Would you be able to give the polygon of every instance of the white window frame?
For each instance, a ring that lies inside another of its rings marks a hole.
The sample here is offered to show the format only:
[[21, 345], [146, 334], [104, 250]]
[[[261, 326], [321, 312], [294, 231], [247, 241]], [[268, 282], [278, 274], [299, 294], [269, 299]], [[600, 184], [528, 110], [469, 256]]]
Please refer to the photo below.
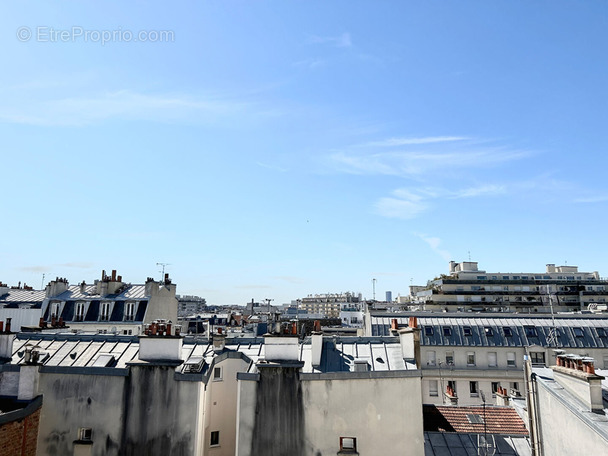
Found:
[[213, 370], [213, 381], [222, 381], [223, 379], [223, 368], [220, 366], [215, 366]]
[[430, 366], [436, 366], [436, 352], [432, 350], [428, 350], [427, 353], [427, 365]]
[[133, 321], [135, 317], [135, 302], [133, 301], [129, 301], [125, 303], [125, 311], [124, 320], [127, 321]]
[[111, 312], [110, 313], [111, 307], [111, 302], [107, 301], [103, 302], [101, 302], [100, 306], [99, 321], [109, 321]]
[[454, 366], [454, 352], [452, 351], [448, 351], [447, 350], [445, 360], [446, 358], [446, 365], [450, 366]]
[[488, 367], [497, 367], [497, 352], [488, 352]]
[[85, 302], [80, 301], [82, 302], [76, 302], [75, 306], [74, 321], [84, 321], [85, 307]]
[[516, 356], [515, 352], [507, 352], [507, 367], [509, 367], [516, 368], [517, 366], [516, 360]]
[[429, 396], [434, 397], [438, 397], [439, 395], [438, 384], [438, 380], [429, 380]]
[[[472, 352], [467, 352], [467, 366], [471, 367], [476, 365], [475, 353], [474, 351]], [[472, 359], [472, 363], [471, 361]]]
[[469, 381], [470, 397], [479, 397], [479, 383], [476, 381]]

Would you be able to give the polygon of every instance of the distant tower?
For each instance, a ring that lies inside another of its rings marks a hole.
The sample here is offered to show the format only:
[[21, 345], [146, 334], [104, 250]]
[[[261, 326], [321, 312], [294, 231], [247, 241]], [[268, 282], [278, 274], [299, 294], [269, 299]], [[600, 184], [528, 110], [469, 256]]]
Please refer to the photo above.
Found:
[[386, 291], [386, 302], [392, 302], [392, 291]]

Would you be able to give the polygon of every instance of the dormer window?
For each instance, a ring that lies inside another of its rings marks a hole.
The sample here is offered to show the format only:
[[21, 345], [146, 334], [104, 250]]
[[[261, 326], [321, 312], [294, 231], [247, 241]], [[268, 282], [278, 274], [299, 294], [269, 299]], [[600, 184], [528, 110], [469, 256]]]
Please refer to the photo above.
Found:
[[60, 303], [58, 302], [53, 302], [52, 304], [51, 302], [51, 307], [50, 314], [51, 318], [57, 318], [59, 317], [59, 313]]
[[124, 317], [125, 321], [133, 321], [135, 316], [135, 302], [127, 302], [125, 306], [125, 315]]
[[524, 326], [525, 333], [527, 337], [537, 337], [537, 330], [535, 326]]
[[513, 334], [512, 329], [511, 327], [503, 327], [503, 332], [506, 338], [507, 337], [512, 337]]
[[75, 308], [74, 321], [83, 321], [84, 319], [84, 315], [85, 303], [83, 302], [77, 302]]
[[449, 326], [444, 326], [443, 329], [443, 333], [445, 337], [451, 337], [452, 333], [452, 328]]
[[584, 337], [583, 329], [579, 327], [574, 327], [573, 329], [572, 327], [575, 337], [581, 338]]
[[425, 326], [425, 335], [428, 336], [432, 336], [434, 334], [433, 327], [431, 326]]
[[102, 302], [101, 305], [99, 320], [102, 321], [109, 321], [110, 316], [110, 312], [111, 302]]
[[484, 329], [487, 337], [492, 337], [493, 335], [493, 329], [490, 327], [485, 327]]
[[463, 327], [464, 336], [472, 336], [472, 328], [470, 326], [467, 326]]

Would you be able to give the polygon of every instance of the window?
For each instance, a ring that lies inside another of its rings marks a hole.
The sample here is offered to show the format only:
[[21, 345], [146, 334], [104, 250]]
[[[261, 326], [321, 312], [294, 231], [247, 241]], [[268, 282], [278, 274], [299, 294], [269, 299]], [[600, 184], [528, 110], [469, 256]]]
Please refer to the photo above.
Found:
[[513, 275], [513, 280], [519, 280], [520, 278], [520, 277], [515, 275], [514, 277]]
[[509, 280], [509, 276], [503, 276], [503, 280]]
[[427, 351], [427, 365], [431, 366], [435, 366], [436, 364], [436, 355], [435, 351]]
[[511, 382], [510, 385], [510, 389], [514, 390], [515, 391], [519, 391], [519, 386], [518, 382]]
[[425, 335], [428, 336], [432, 336], [434, 332], [432, 326], [425, 326]]
[[530, 353], [531, 363], [534, 364], [539, 364], [544, 365], [545, 363], [545, 353], [543, 352], [532, 352]]
[[580, 338], [584, 337], [584, 334], [582, 328], [578, 327], [574, 327], [573, 329], [572, 327], [575, 337], [579, 337]]
[[340, 452], [349, 452], [355, 453], [356, 451], [356, 438], [354, 437], [340, 437]]
[[55, 302], [51, 304], [51, 310], [50, 315], [51, 313], [51, 318], [55, 317], [56, 318], [60, 317], [59, 316], [59, 310], [60, 304], [59, 302]]
[[507, 327], [503, 327], [503, 332], [506, 338], [507, 337], [512, 337], [513, 334], [512, 329], [513, 328]]
[[135, 311], [134, 313], [135, 307], [135, 302], [127, 302], [125, 306], [125, 313], [124, 320], [127, 321], [133, 321], [134, 319]]
[[78, 302], [77, 301], [75, 310], [74, 321], [83, 321], [84, 319], [84, 311], [85, 303], [83, 302]]
[[492, 337], [493, 335], [493, 329], [490, 327], [485, 327], [484, 330], [487, 337]]
[[479, 286], [471, 286], [471, 291], [480, 291], [481, 289], [481, 287]]
[[443, 333], [445, 337], [451, 337], [452, 333], [452, 329], [451, 326], [444, 326], [443, 329]]
[[102, 302], [101, 304], [101, 308], [99, 320], [102, 321], [108, 321], [110, 316], [110, 302]]
[[216, 367], [214, 368], [213, 379], [214, 381], [218, 381], [222, 380], [222, 368], [220, 367]]
[[495, 352], [488, 352], [488, 366], [491, 367], [497, 367], [497, 353]]
[[129, 330], [125, 329], [124, 331], [123, 329], [123, 335], [132, 335], [132, 331], [130, 328]]
[[487, 276], [477, 276], [477, 280], [487, 280]]
[[515, 352], [507, 352], [507, 366], [510, 367], [516, 367]]
[[470, 326], [464, 326], [463, 328], [464, 336], [472, 336], [472, 330]]
[[599, 337], [606, 337], [607, 334], [605, 328], [596, 328], [597, 333]]
[[457, 395], [456, 385], [456, 381], [450, 380], [448, 382], [448, 388], [451, 388], [454, 393], [454, 395]]
[[500, 386], [500, 382], [491, 382], [491, 386], [492, 394], [495, 395], [497, 393], [498, 389]]
[[524, 326], [525, 333], [527, 337], [537, 337], [537, 331], [535, 326]]
[[78, 431], [78, 440], [83, 441], [92, 441], [92, 429], [90, 428], [79, 428]]
[[445, 356], [446, 364], [449, 366], [453, 366], [454, 364], [454, 353], [453, 351], [450, 351], [446, 352], [446, 358]]
[[210, 442], [210, 446], [219, 446], [219, 431], [211, 431]]
[[475, 366], [475, 352], [468, 352], [467, 355], [467, 366]]
[[470, 390], [470, 396], [472, 397], [476, 397], [479, 395], [478, 386], [478, 382], [476, 381], [471, 381], [469, 382]]
[[438, 381], [436, 380], [429, 380], [429, 395], [433, 397], [437, 397], [438, 395]]

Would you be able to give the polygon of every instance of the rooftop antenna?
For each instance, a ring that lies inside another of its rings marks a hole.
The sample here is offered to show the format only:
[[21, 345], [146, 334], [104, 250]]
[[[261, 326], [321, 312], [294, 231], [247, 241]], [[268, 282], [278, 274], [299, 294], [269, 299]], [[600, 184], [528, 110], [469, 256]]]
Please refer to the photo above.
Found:
[[162, 272], [160, 271], [162, 275], [161, 276], [161, 280], [159, 281], [163, 282], [165, 277], [165, 267], [171, 265], [168, 263], [163, 263], [157, 262], [156, 265], [158, 266], [162, 266]]
[[484, 392], [480, 389], [480, 394], [482, 399], [483, 405], [483, 414], [484, 432], [483, 437], [480, 433], [478, 436], [478, 456], [493, 456], [496, 451], [496, 447], [494, 437], [493, 435], [490, 435], [488, 440], [487, 428], [486, 411], [486, 401]]
[[373, 291], [373, 301], [377, 300], [376, 299], [376, 295], [375, 286], [377, 281], [378, 280], [374, 278], [372, 279]]
[[41, 286], [41, 290], [45, 289], [44, 288], [45, 273], [43, 273], [42, 276]]
[[470, 249], [468, 252], [468, 259], [470, 263], [471, 260]]

